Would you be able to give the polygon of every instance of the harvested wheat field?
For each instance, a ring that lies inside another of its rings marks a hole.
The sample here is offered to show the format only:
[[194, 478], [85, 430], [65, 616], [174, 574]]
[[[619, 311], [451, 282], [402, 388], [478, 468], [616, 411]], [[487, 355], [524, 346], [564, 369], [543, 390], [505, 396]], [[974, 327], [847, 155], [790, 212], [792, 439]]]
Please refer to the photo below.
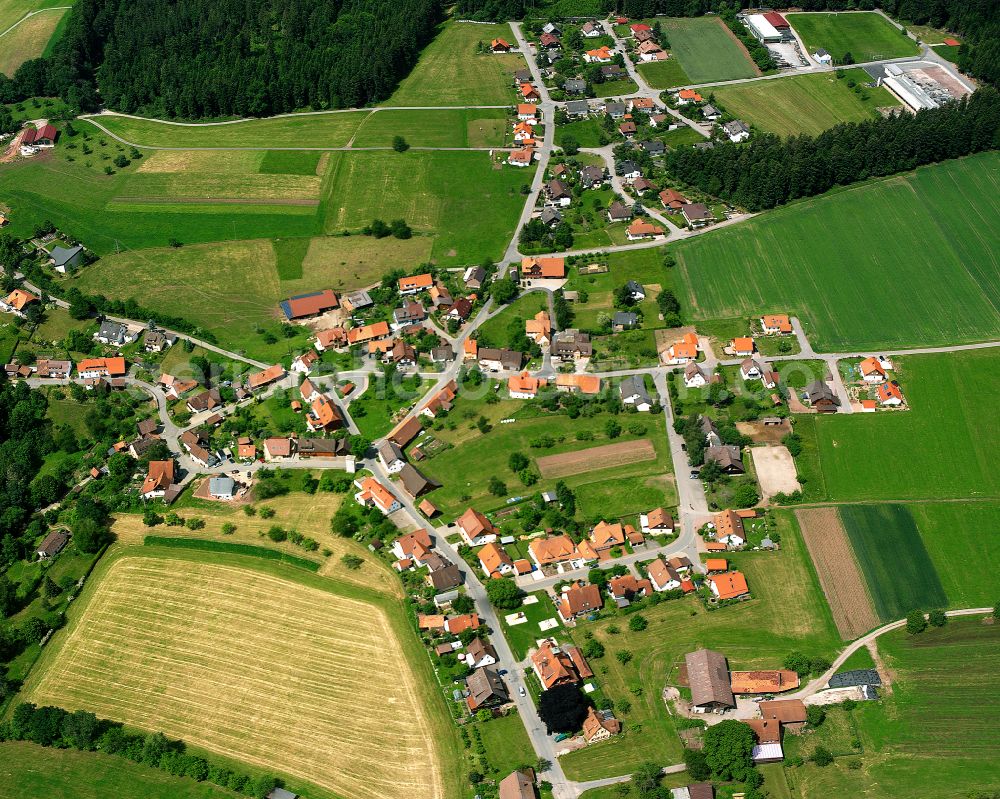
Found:
[[633, 441], [623, 442], [538, 458], [536, 462], [542, 476], [547, 479], [554, 479], [588, 472], [593, 470], [617, 467], [633, 463], [656, 459], [656, 452], [650, 439], [640, 439]]
[[387, 614], [380, 607], [249, 568], [166, 557], [122, 556], [103, 572], [84, 610], [47, 658], [28, 692], [32, 702], [85, 710], [147, 730], [159, 730], [205, 749], [311, 783], [349, 799], [438, 798], [445, 795], [432, 726], [423, 706], [418, 679], [411, 669]]
[[877, 627], [879, 623], [844, 527], [835, 508], [797, 509], [796, 514], [802, 533], [839, 632], [844, 640], [852, 640]]

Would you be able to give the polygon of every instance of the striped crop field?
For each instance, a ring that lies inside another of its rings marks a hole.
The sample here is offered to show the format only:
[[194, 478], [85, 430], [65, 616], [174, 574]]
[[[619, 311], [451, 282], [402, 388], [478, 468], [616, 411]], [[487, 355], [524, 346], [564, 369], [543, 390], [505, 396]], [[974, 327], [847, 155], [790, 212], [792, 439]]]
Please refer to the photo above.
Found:
[[51, 643], [26, 693], [31, 701], [74, 709], [81, 708], [140, 729], [157, 730], [207, 750], [311, 784], [345, 799], [443, 798], [446, 792], [437, 752], [439, 735], [427, 710], [430, 698], [406, 657], [406, 650], [383, 607], [323, 589], [322, 577], [296, 582], [256, 568], [170, 557], [123, 555], [94, 577], [80, 605], [74, 604], [72, 624]]
[[944, 607], [948, 601], [939, 578], [909, 509], [902, 505], [887, 504], [883, 505], [845, 505], [840, 508], [841, 520], [853, 547], [879, 618], [886, 622], [901, 618], [914, 609], [928, 609]]
[[817, 350], [833, 352], [867, 348], [935, 346], [995, 339], [1000, 328], [1000, 153], [989, 153], [922, 168], [912, 173], [859, 186], [795, 203], [739, 225], [698, 237], [676, 248], [683, 297], [694, 320], [753, 316], [768, 311], [797, 313]]

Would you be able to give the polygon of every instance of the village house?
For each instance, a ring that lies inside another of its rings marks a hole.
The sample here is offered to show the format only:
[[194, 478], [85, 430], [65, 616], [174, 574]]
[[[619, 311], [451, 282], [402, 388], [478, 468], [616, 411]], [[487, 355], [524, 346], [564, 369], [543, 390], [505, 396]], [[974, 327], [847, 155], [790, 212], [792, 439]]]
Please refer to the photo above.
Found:
[[647, 579], [638, 579], [632, 574], [614, 576], [608, 583], [607, 590], [609, 594], [619, 607], [627, 607], [634, 599], [651, 595], [654, 589], [651, 582]]
[[859, 371], [864, 382], [872, 384], [878, 384], [884, 382], [887, 378], [887, 373], [878, 358], [870, 357], [863, 360], [859, 365]]
[[582, 358], [588, 358], [592, 356], [593, 350], [589, 335], [573, 330], [571, 331], [561, 331], [556, 334], [551, 344], [550, 353], [553, 359], [562, 360], [574, 360]]
[[107, 319], [102, 322], [98, 332], [94, 334], [94, 338], [99, 342], [106, 345], [117, 347], [121, 347], [134, 342], [137, 338], [137, 334], [130, 331], [127, 326], [119, 322]]
[[279, 461], [289, 459], [293, 456], [294, 448], [294, 443], [289, 437], [269, 437], [263, 441], [264, 456], [265, 462]]
[[496, 542], [499, 534], [497, 530], [485, 516], [470, 507], [456, 522], [463, 540], [469, 547], [477, 547]]
[[727, 345], [726, 350], [736, 357], [743, 358], [748, 358], [752, 356], [756, 350], [754, 341], [752, 337], [738, 337], [731, 340]]
[[593, 21], [588, 21], [581, 27], [581, 33], [584, 38], [598, 38], [604, 33], [600, 25]]
[[588, 63], [596, 63], [605, 64], [610, 63], [613, 59], [613, 52], [608, 46], [603, 46], [599, 48], [585, 51], [584, 56], [584, 60]]
[[762, 377], [763, 369], [759, 363], [755, 359], [748, 357], [740, 364], [740, 375], [744, 381], [759, 379]]
[[173, 334], [169, 334], [163, 331], [157, 330], [147, 330], [144, 335], [143, 344], [144, 350], [148, 352], [159, 353], [164, 351], [175, 344], [177, 340], [177, 336]]
[[719, 574], [708, 575], [706, 579], [713, 595], [721, 601], [735, 599], [748, 598], [750, 593], [744, 575], [738, 571], [732, 571]]
[[639, 319], [637, 314], [633, 312], [629, 312], [619, 311], [614, 314], [612, 318], [612, 332], [616, 333], [634, 329], [638, 326]]
[[572, 200], [572, 193], [568, 184], [561, 180], [557, 179], [552, 179], [546, 183], [544, 189], [548, 204], [556, 205], [563, 207], [569, 206]]
[[481, 368], [493, 372], [518, 370], [522, 367], [523, 353], [505, 349], [487, 348], [478, 349], [478, 361]]
[[668, 188], [659, 193], [660, 200], [664, 208], [673, 212], [678, 212], [688, 201], [684, 195], [674, 189]]
[[671, 514], [661, 507], [652, 510], [645, 514], [640, 514], [640, 527], [643, 533], [650, 534], [672, 534], [674, 530], [674, 520]]
[[426, 317], [426, 311], [421, 303], [414, 301], [406, 301], [400, 308], [396, 308], [393, 312], [393, 322], [391, 326], [392, 330], [397, 331], [402, 328], [417, 323], [422, 322]]
[[85, 251], [83, 247], [79, 245], [66, 248], [59, 245], [54, 246], [49, 254], [48, 261], [55, 271], [61, 274], [65, 274], [69, 271], [77, 268], [83, 264]]
[[682, 577], [676, 569], [659, 558], [647, 564], [647, 574], [650, 582], [656, 592], [661, 592], [675, 590], [682, 588]]
[[635, 191], [640, 194], [643, 194], [650, 191], [654, 192], [658, 191], [656, 185], [651, 181], [644, 177], [639, 177], [633, 181], [632, 186]]
[[343, 426], [344, 422], [343, 416], [339, 408], [326, 395], [319, 395], [312, 403], [306, 417], [307, 428], [312, 432], [333, 430]]
[[477, 554], [484, 573], [486, 577], [505, 576], [515, 571], [513, 561], [502, 547], [494, 542], [486, 544]]
[[247, 388], [251, 391], [256, 391], [280, 380], [283, 379], [286, 373], [284, 369], [279, 363], [264, 370], [250, 375], [247, 380]]
[[697, 358], [699, 350], [699, 344], [697, 336], [693, 333], [687, 333], [681, 339], [670, 346], [665, 352], [664, 361], [669, 365], [677, 365], [686, 364], [693, 361]]
[[467, 666], [474, 669], [496, 665], [499, 661], [499, 657], [495, 649], [491, 644], [485, 643], [479, 638], [473, 638], [468, 645], [463, 659]]
[[237, 440], [237, 455], [240, 460], [245, 461], [251, 461], [256, 460], [257, 453], [256, 446], [250, 437], [242, 436]]
[[385, 515], [391, 514], [402, 507], [397, 498], [383, 485], [373, 477], [368, 477], [354, 483], [360, 489], [354, 496], [356, 502], [363, 506], [373, 506], [379, 509]]
[[665, 230], [661, 227], [648, 222], [642, 219], [635, 219], [626, 230], [626, 238], [631, 241], [660, 238], [665, 235]]
[[634, 406], [639, 412], [647, 412], [651, 410], [652, 406], [652, 399], [645, 385], [644, 377], [640, 375], [627, 376], [618, 387], [623, 404]]
[[486, 270], [481, 266], [471, 266], [466, 269], [463, 275], [463, 281], [465, 286], [471, 290], [478, 291], [483, 285], [486, 279]]
[[432, 552], [433, 540], [426, 529], [419, 529], [396, 538], [393, 543], [391, 551], [399, 561], [408, 560], [417, 566], [423, 566]]
[[592, 584], [581, 584], [577, 583], [563, 591], [561, 600], [557, 604], [558, 613], [564, 622], [568, 623], [581, 616], [600, 611], [603, 606], [603, 602], [599, 588]]
[[583, 722], [582, 731], [583, 736], [588, 744], [596, 743], [607, 740], [621, 732], [621, 722], [615, 718], [610, 710], [596, 710], [592, 706], [587, 709], [587, 715]]
[[540, 539], [534, 539], [528, 544], [529, 555], [539, 569], [545, 566], [556, 565], [561, 572], [563, 565], [567, 565], [572, 569], [581, 568], [587, 563], [598, 559], [598, 555], [589, 541], [583, 540], [578, 547], [569, 536], [564, 534]]
[[399, 446], [386, 438], [376, 449], [379, 460], [387, 471], [391, 474], [398, 473], [406, 463], [403, 452]]
[[713, 523], [715, 527], [715, 540], [729, 547], [736, 548], [742, 547], [746, 540], [746, 536], [742, 518], [735, 510], [727, 509], [713, 516]]
[[592, 677], [593, 673], [579, 648], [571, 645], [559, 647], [553, 638], [544, 641], [531, 656], [532, 668], [545, 691], [558, 686], [577, 684]]
[[540, 213], [539, 218], [543, 224], [550, 228], [554, 228], [563, 222], [564, 218], [561, 212], [552, 206], [545, 206]]
[[[607, 81], [619, 80], [625, 77], [627, 74], [623, 68], [617, 64], [607, 64], [601, 66], [601, 73], [603, 78]], [[620, 104], [624, 109], [624, 104]]]
[[732, 143], [739, 143], [750, 139], [750, 129], [746, 124], [739, 120], [733, 120], [722, 125], [722, 130]]
[[527, 103], [537, 103], [540, 99], [540, 95], [533, 85], [529, 83], [525, 83], [520, 86], [520, 92], [522, 100]]
[[518, 167], [529, 167], [534, 157], [534, 150], [531, 148], [523, 148], [511, 151], [506, 159], [506, 163], [511, 166]]
[[714, 222], [715, 218], [710, 209], [703, 203], [688, 203], [683, 205], [680, 210], [688, 227], [692, 229], [703, 227]]
[[213, 388], [204, 391], [188, 399], [186, 405], [188, 411], [194, 414], [214, 409], [223, 405], [221, 394], [218, 389]]
[[412, 295], [429, 289], [433, 284], [433, 278], [431, 274], [427, 273], [417, 275], [404, 277], [398, 280], [398, 290], [401, 295]]
[[427, 416], [431, 418], [436, 418], [440, 413], [450, 411], [457, 393], [457, 385], [453, 379], [442, 387], [427, 403], [421, 411], [421, 415]]
[[162, 498], [173, 483], [175, 478], [175, 465], [173, 459], [162, 461], [150, 461], [147, 468], [147, 475], [140, 490], [140, 494], [144, 500]]
[[504, 705], [510, 701], [509, 695], [502, 680], [496, 671], [488, 667], [476, 669], [466, 680], [466, 687], [468, 694], [466, 701], [469, 710], [474, 713], [481, 709], [487, 709]]
[[335, 349], [345, 347], [348, 343], [348, 338], [347, 331], [342, 327], [335, 327], [319, 331], [316, 335], [314, 341], [314, 347], [316, 351], [322, 353], [329, 349]]
[[840, 400], [831, 388], [827, 384], [820, 380], [816, 380], [807, 386], [803, 393], [804, 397], [811, 407], [815, 409], [818, 413], [835, 413], [840, 404]]
[[[580, 99], [578, 100], [570, 100], [565, 103], [565, 111], [567, 115], [572, 118], [583, 118], [588, 116], [590, 112], [590, 107], [587, 100]], [[579, 93], [585, 92], [586, 82], [581, 80], [579, 81], [567, 81], [567, 85], [572, 84], [582, 84], [584, 88]], [[566, 92], [571, 92], [568, 88]]]
[[520, 276], [522, 280], [533, 279], [561, 279], [566, 276], [565, 265], [565, 259], [561, 257], [549, 257], [539, 258], [527, 256], [523, 258], [521, 263]]
[[297, 373], [308, 375], [319, 360], [319, 353], [314, 350], [309, 350], [296, 356], [293, 360], [291, 366], [291, 371]]
[[390, 335], [390, 329], [387, 321], [380, 321], [375, 323], [352, 329], [347, 332], [347, 342], [351, 346], [386, 337]]
[[426, 583], [438, 593], [455, 589], [462, 584], [463, 578], [458, 566], [443, 558], [436, 553], [431, 553], [428, 563], [428, 572], [426, 576]]
[[665, 146], [663, 142], [658, 140], [647, 140], [639, 143], [639, 146], [647, 153], [651, 156], [656, 157], [664, 155], [665, 151]]
[[280, 302], [279, 306], [287, 321], [292, 321], [317, 316], [339, 307], [339, 301], [335, 293], [329, 289], [296, 296]]
[[578, 393], [590, 396], [596, 395], [600, 392], [601, 382], [600, 377], [595, 375], [581, 374], [558, 374], [556, 380], [556, 387], [558, 391], [570, 393]]
[[626, 182], [633, 181], [641, 177], [641, 169], [636, 162], [630, 160], [627, 160], [616, 163], [616, 171]]
[[440, 484], [423, 475], [420, 471], [407, 462], [399, 472], [400, 482], [404, 490], [411, 498], [415, 499], [419, 497], [423, 494], [440, 486]]
[[423, 429], [422, 424], [418, 417], [413, 416], [404, 420], [389, 432], [387, 439], [402, 448], [407, 446]]
[[787, 335], [793, 332], [792, 324], [788, 316], [784, 314], [769, 314], [761, 317], [760, 322], [762, 330], [766, 335]]
[[540, 389], [546, 385], [546, 380], [531, 376], [529, 372], [525, 371], [520, 374], [509, 376], [507, 386], [509, 394], [512, 399], [533, 399], [537, 394]]
[[716, 711], [736, 708], [736, 701], [730, 683], [728, 665], [725, 656], [718, 652], [706, 649], [702, 649], [686, 654], [685, 661], [687, 675], [691, 693], [691, 703], [692, 707], [710, 711]]
[[208, 467], [215, 464], [217, 458], [209, 451], [210, 439], [204, 430], [192, 428], [181, 433], [178, 440], [193, 460], [203, 467]]
[[68, 542], [69, 538], [65, 533], [58, 531], [53, 531], [46, 536], [36, 550], [36, 554], [41, 561], [55, 557], [65, 546]]
[[627, 139], [632, 139], [637, 132], [637, 127], [634, 121], [630, 120], [626, 120], [619, 124], [619, 132]]
[[597, 166], [585, 166], [580, 173], [580, 180], [581, 184], [584, 189], [598, 189], [602, 187], [605, 181], [605, 170]]
[[532, 770], [528, 768], [527, 772], [520, 770], [514, 771], [506, 777], [500, 781], [498, 788], [499, 792], [498, 799], [535, 799], [534, 776]]
[[35, 366], [35, 373], [36, 377], [50, 379], [65, 379], [69, 378], [72, 372], [73, 365], [71, 361], [44, 359], [37, 359]]
[[878, 401], [882, 406], [893, 407], [897, 407], [903, 405], [903, 396], [898, 382], [893, 380], [878, 385], [876, 392]]
[[721, 572], [726, 572], [728, 569], [728, 561], [724, 558], [707, 558], [705, 564], [706, 572], [709, 574]]
[[690, 361], [687, 365], [684, 372], [684, 383], [687, 388], [697, 388], [705, 386], [708, 382], [707, 377], [697, 363]]
[[124, 357], [111, 357], [109, 358], [91, 358], [82, 360], [77, 364], [78, 376], [84, 379], [89, 379], [113, 377], [123, 377], [127, 371]]
[[692, 89], [681, 89], [677, 94], [676, 104], [682, 106], [691, 103], [701, 103], [703, 100], [702, 96]]

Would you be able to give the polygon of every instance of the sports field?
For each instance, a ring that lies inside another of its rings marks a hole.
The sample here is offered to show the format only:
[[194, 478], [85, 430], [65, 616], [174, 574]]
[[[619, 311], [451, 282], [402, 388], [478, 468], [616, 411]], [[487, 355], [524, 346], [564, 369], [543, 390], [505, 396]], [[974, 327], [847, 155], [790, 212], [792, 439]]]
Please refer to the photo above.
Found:
[[484, 42], [487, 47], [493, 38], [501, 38], [516, 47], [516, 40], [508, 24], [485, 25], [450, 21], [444, 24], [435, 39], [422, 51], [417, 64], [395, 92], [383, 105], [388, 106], [459, 106], [512, 104], [514, 100], [512, 77], [515, 70], [526, 68], [525, 58], [519, 54], [482, 54], [477, 51], [478, 42]]
[[[38, 704], [52, 703], [68, 709], [83, 708], [143, 729], [157, 730], [233, 759], [264, 767], [347, 798], [424, 796], [443, 799], [447, 789], [439, 762], [428, 687], [410, 666], [396, 625], [382, 606], [363, 601], [322, 579], [290, 579], [291, 569], [264, 570], [244, 561], [207, 563], [200, 552], [197, 559], [126, 555], [108, 562], [93, 576], [67, 630], [51, 643], [27, 687], [26, 697]], [[401, 656], [384, 657], [387, 647]]]
[[131, 762], [125, 758], [105, 755], [100, 753], [46, 748], [25, 742], [5, 742], [0, 745], [0, 799], [20, 799], [24, 797], [72, 797], [76, 799], [106, 799], [113, 796], [117, 799], [233, 799], [236, 794], [206, 782], [200, 783], [191, 778], [175, 777], [162, 771]]
[[8, 26], [0, 24], [0, 53], [0, 73], [11, 77], [18, 67], [25, 61], [42, 56], [67, 10], [49, 10], [34, 15], [21, 21], [13, 30], [7, 30]]
[[131, 144], [142, 147], [209, 148], [241, 147], [278, 148], [312, 147], [317, 148], [345, 146], [370, 112], [365, 110], [323, 113], [307, 113], [223, 123], [203, 123], [181, 124], [109, 114], [99, 116], [93, 120], [95, 126], [99, 126]]
[[[793, 741], [822, 745], [841, 756], [824, 769], [811, 764], [784, 771], [794, 796], [806, 799], [845, 796], [885, 799], [917, 795], [931, 799], [951, 799], [1000, 791], [1000, 776], [994, 766], [1000, 753], [994, 733], [1000, 668], [1000, 625], [983, 625], [981, 618], [951, 619], [943, 629], [930, 629], [915, 638], [900, 630], [878, 638], [878, 650], [893, 678], [892, 692], [879, 702], [863, 703], [851, 713], [851, 734], [838, 738], [838, 726], [827, 729], [826, 723], [813, 734]], [[860, 739], [861, 750], [850, 749], [851, 737]], [[851, 768], [849, 762], [857, 757], [862, 767]], [[844, 712], [832, 710], [831, 719]]]
[[749, 317], [766, 309], [781, 307], [798, 314], [818, 351], [848, 351], [853, 349], [945, 345], [995, 338], [1000, 326], [1000, 154], [990, 153], [923, 168], [911, 173], [795, 203], [726, 230], [721, 230], [676, 246], [681, 295], [694, 319]]
[[912, 517], [904, 505], [885, 504], [881, 505], [844, 505], [839, 510], [841, 519], [855, 552], [861, 571], [864, 576], [877, 614], [884, 623], [904, 617], [910, 610], [940, 608], [947, 605], [946, 595]]
[[799, 36], [810, 54], [821, 48], [827, 50], [838, 64], [843, 62], [845, 55], [850, 53], [855, 63], [914, 55], [918, 53], [917, 45], [875, 12], [849, 12], [845, 13], [796, 13], [785, 15], [788, 21]]
[[[570, 633], [575, 643], [583, 645], [589, 632], [606, 647], [607, 656], [591, 664], [600, 675], [601, 690], [612, 700], [629, 699], [632, 709], [623, 719], [626, 733], [608, 742], [592, 745], [559, 758], [568, 778], [575, 780], [599, 779], [628, 773], [644, 762], [679, 763], [683, 750], [661, 696], [665, 684], [677, 685], [677, 669], [686, 653], [703, 646], [725, 653], [732, 668], [776, 668], [791, 650], [830, 657], [842, 645], [791, 514], [783, 512], [776, 519], [783, 549], [776, 553], [727, 553], [735, 566], [746, 575], [754, 599], [710, 613], [695, 597], [665, 602], [641, 612], [650, 624], [644, 632], [630, 633], [620, 617], [579, 625]], [[618, 650], [629, 650], [634, 657], [624, 665], [614, 656]], [[633, 724], [641, 725], [641, 730], [629, 730]]]
[[356, 147], [392, 146], [394, 136], [401, 135], [411, 146], [432, 147], [495, 147], [504, 145], [509, 127], [505, 109], [454, 109], [427, 111], [414, 109], [410, 110], [382, 110], [369, 115], [356, 133], [352, 145]]
[[508, 243], [525, 202], [519, 188], [531, 181], [534, 169], [495, 168], [486, 152], [420, 152], [411, 150], [405, 153], [364, 152], [331, 154], [331, 170], [325, 202], [324, 232], [338, 233], [345, 228], [357, 230], [375, 218], [387, 220], [402, 218], [417, 232], [435, 234], [432, 256], [440, 264], [463, 264], [480, 262], [484, 257], [499, 258]]
[[741, 44], [718, 17], [707, 17], [687, 18], [659, 18], [664, 33], [669, 40], [671, 53], [679, 62], [692, 84], [752, 77], [761, 74]]
[[898, 102], [885, 88], [861, 89], [869, 99], [862, 99], [862, 95], [848, 87], [847, 82], [853, 80], [859, 85], [871, 79], [862, 69], [851, 69], [840, 79], [829, 73], [795, 76], [782, 79], [715, 87], [713, 91], [717, 100], [726, 111], [760, 129], [782, 135], [817, 134], [839, 123], [875, 118], [877, 107], [898, 106]]
[[[994, 445], [1000, 438], [1000, 416], [995, 413], [991, 399], [1000, 389], [1000, 350], [991, 349], [899, 358], [893, 363], [911, 409], [904, 413], [841, 414], [816, 420], [820, 459], [829, 498], [834, 501], [960, 499], [980, 500], [1000, 497], [1000, 474], [991, 466]], [[887, 467], [886, 458], [891, 458], [898, 468]]]

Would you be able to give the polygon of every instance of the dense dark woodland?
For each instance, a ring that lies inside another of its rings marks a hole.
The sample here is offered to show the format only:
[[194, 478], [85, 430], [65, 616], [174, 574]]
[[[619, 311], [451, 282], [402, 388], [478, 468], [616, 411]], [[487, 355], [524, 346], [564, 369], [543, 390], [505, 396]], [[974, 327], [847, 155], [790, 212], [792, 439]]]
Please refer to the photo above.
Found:
[[60, 95], [78, 110], [92, 110], [99, 103], [120, 111], [191, 118], [225, 116], [264, 116], [308, 107], [321, 108], [353, 107], [385, 99], [414, 65], [422, 47], [431, 39], [441, 16], [440, 0], [80, 0], [72, 9], [65, 34], [50, 57], [26, 62], [11, 80], [0, 79], [0, 101], [40, 95]]
[[752, 211], [770, 208], [798, 198], [821, 194], [836, 186], [899, 173], [924, 165], [1000, 147], [1000, 93], [988, 85], [960, 102], [914, 114], [900, 114], [864, 122], [841, 124], [817, 136], [805, 135], [783, 139], [774, 135], [756, 134], [747, 145], [719, 143], [711, 150], [678, 149], [667, 154], [667, 167], [679, 180]]

